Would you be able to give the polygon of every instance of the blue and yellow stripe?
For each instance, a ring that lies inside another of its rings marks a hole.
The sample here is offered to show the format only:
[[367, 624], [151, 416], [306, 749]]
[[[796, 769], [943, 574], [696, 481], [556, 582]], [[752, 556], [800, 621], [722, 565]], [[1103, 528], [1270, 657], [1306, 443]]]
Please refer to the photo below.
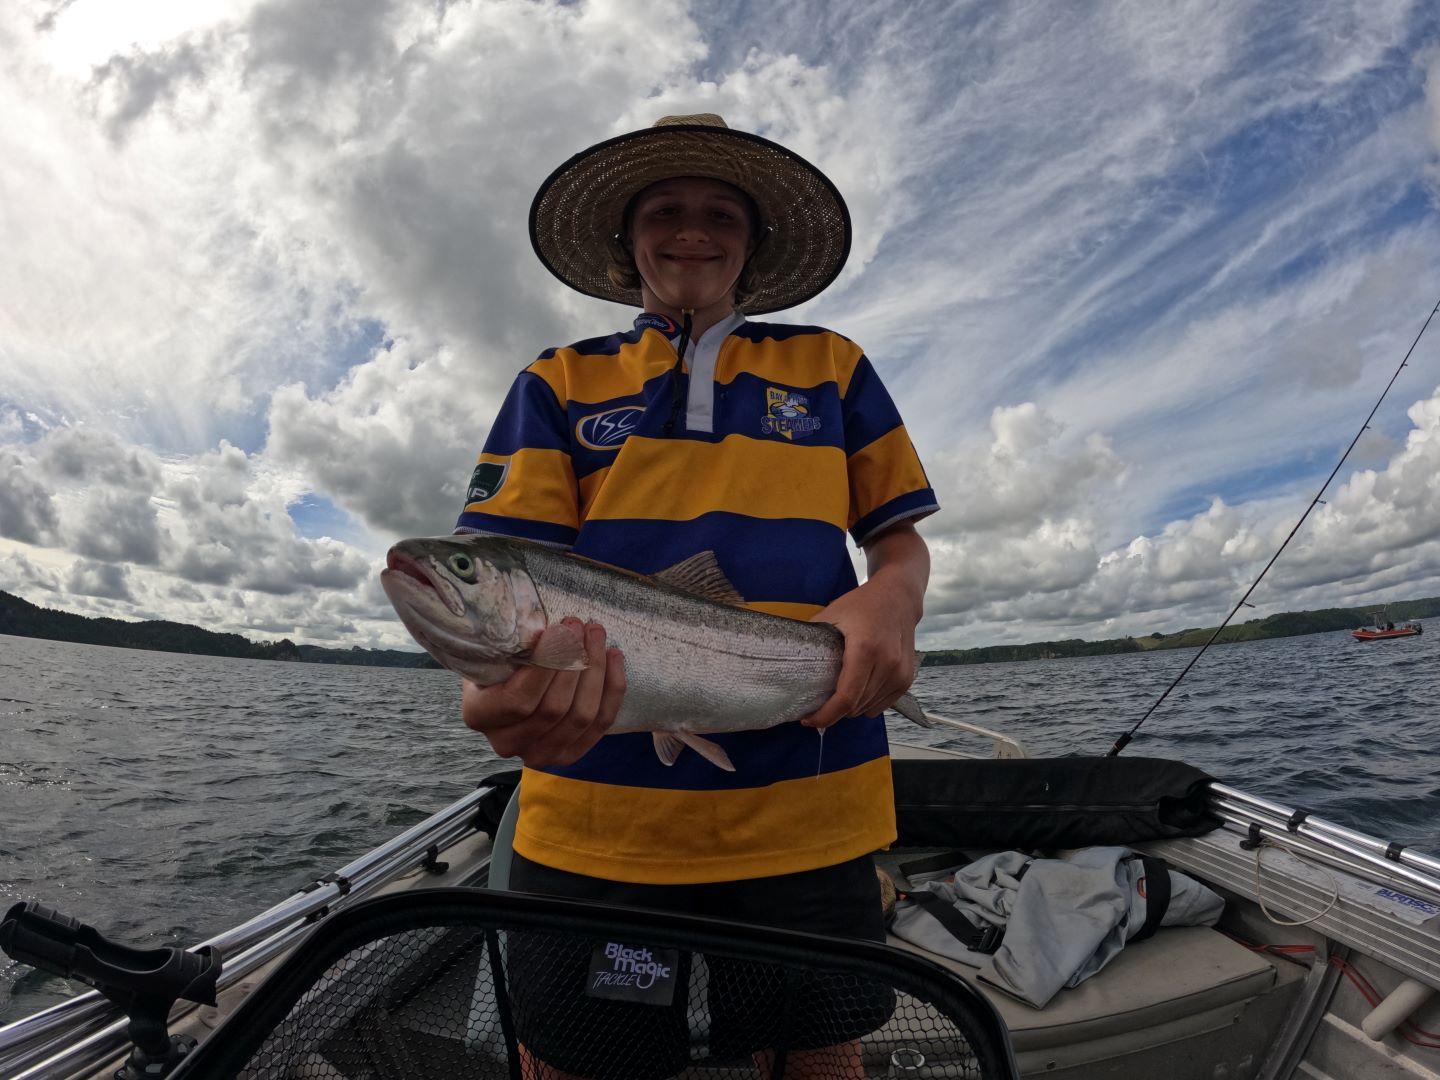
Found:
[[[721, 345], [715, 362], [712, 431], [664, 430], [676, 394], [688, 402], [690, 372], [675, 369], [674, 343], [656, 328], [640, 329], [546, 351], [518, 377], [492, 428], [480, 460], [508, 467], [505, 481], [488, 497], [466, 505], [458, 526], [568, 545], [580, 554], [642, 573], [655, 573], [709, 549], [751, 608], [787, 617], [809, 618], [856, 585], [845, 534], [862, 544], [893, 522], [922, 516], [935, 508], [935, 497], [894, 404], [862, 351], [851, 340], [818, 327], [743, 322]], [[525, 771], [515, 846], [524, 856], [558, 868], [620, 880], [677, 883], [757, 877], [830, 865], [886, 845], [894, 837], [888, 754], [882, 719], [860, 716], [833, 726], [824, 737], [795, 723], [767, 730], [713, 735], [738, 766], [732, 775], [687, 752], [670, 768], [659, 763], [649, 734], [609, 735], [572, 767]], [[774, 404], [804, 418], [802, 425], [761, 424]]]

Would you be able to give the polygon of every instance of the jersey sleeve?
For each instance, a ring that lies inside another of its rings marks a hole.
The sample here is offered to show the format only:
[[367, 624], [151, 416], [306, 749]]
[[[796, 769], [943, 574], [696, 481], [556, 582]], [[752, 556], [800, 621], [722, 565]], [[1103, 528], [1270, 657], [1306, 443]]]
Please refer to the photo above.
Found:
[[918, 520], [936, 511], [940, 506], [899, 414], [889, 394], [867, 358], [861, 354], [845, 387], [842, 402], [850, 493], [849, 532], [859, 547], [896, 522]]
[[529, 369], [518, 376], [498, 413], [467, 486], [465, 502], [454, 531], [502, 534], [568, 548], [576, 540], [579, 524], [578, 488], [569, 451], [570, 445], [566, 412], [550, 384]]

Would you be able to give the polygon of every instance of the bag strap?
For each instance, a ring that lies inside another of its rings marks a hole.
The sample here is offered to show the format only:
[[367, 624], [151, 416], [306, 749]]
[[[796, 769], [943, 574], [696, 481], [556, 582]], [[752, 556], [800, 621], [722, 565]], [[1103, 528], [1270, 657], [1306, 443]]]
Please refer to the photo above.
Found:
[[976, 953], [993, 954], [1003, 941], [1005, 927], [988, 923], [979, 928], [965, 918], [955, 907], [936, 894], [927, 890], [910, 892], [905, 898], [918, 904], [941, 924], [943, 928], [966, 948]]
[[1148, 855], [1139, 855], [1143, 868], [1144, 896], [1147, 905], [1144, 923], [1140, 930], [1130, 941], [1140, 941], [1152, 936], [1158, 930], [1170, 904], [1172, 892], [1168, 863], [1162, 858]]
[[896, 868], [906, 879], [915, 874], [929, 873], [967, 865], [975, 860], [970, 854], [960, 849], [952, 849], [898, 864]]

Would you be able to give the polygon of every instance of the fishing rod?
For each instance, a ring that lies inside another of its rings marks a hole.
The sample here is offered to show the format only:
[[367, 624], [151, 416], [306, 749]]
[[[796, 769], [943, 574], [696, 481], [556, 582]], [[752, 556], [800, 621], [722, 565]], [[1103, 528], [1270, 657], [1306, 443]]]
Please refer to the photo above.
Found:
[[1135, 734], [1195, 665], [1242, 607], [1249, 606], [1248, 600], [1313, 510], [1348, 458], [1401, 373], [1440, 307], [1439, 299], [1426, 320], [1359, 430], [1309, 504], [1272, 557], [1232, 610], [1188, 663], [1130, 730], [1118, 738], [1106, 756], [1115, 757], [1132, 741]]

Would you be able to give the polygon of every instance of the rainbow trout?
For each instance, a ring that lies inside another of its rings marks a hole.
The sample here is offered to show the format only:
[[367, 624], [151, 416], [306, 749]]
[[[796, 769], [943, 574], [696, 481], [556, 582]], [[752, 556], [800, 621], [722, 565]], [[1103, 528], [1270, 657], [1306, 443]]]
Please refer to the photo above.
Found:
[[[551, 623], [569, 616], [604, 626], [608, 643], [624, 653], [627, 689], [611, 733], [651, 731], [660, 760], [672, 765], [686, 745], [723, 769], [735, 768], [723, 748], [703, 735], [771, 727], [808, 716], [831, 696], [841, 668], [844, 636], [829, 624], [800, 621], [748, 610], [708, 550], [650, 578], [524, 540], [481, 534], [404, 540], [391, 547], [380, 581], [406, 628], [441, 665], [482, 686], [503, 681], [521, 665], [576, 671], [587, 666], [583, 640], [573, 633], [537, 648], [539, 634]], [[934, 724], [907, 693], [893, 708], [922, 727]]]

